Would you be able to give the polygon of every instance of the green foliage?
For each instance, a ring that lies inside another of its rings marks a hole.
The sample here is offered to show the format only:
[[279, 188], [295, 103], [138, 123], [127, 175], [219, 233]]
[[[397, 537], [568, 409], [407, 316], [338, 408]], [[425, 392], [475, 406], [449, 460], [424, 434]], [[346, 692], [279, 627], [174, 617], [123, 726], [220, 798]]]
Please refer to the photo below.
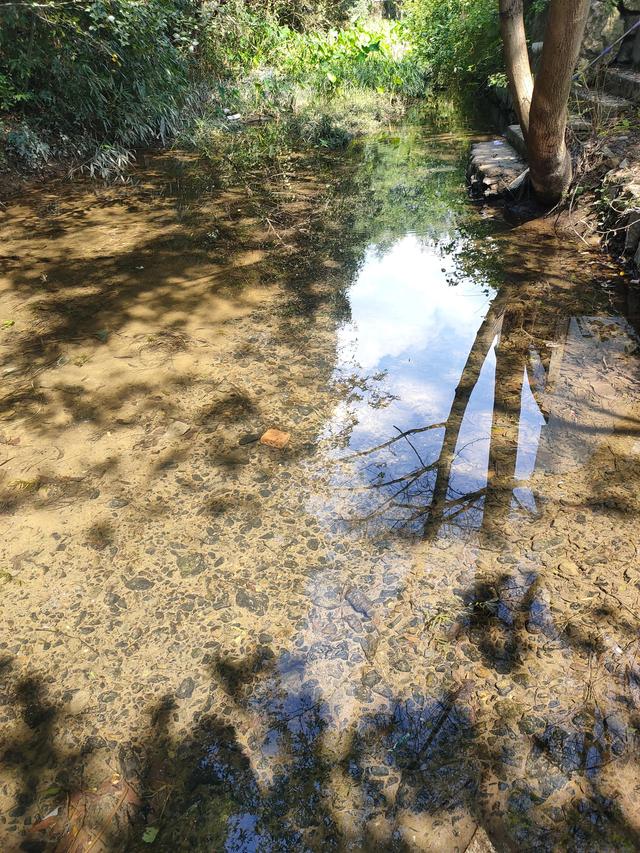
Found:
[[288, 158], [293, 150], [303, 147], [332, 148], [343, 147], [356, 138], [377, 132], [380, 128], [399, 117], [400, 103], [393, 95], [362, 88], [342, 87], [329, 93], [320, 93], [315, 89], [283, 84], [278, 91], [279, 102], [271, 100], [269, 104], [275, 115], [271, 121], [239, 122], [231, 124], [213, 113], [199, 116], [183, 132], [179, 140], [181, 144], [191, 146], [220, 167], [220, 178], [233, 181], [243, 176], [275, 166]]
[[312, 85], [322, 92], [329, 92], [343, 85], [353, 85], [408, 94], [422, 93], [423, 77], [415, 60], [406, 28], [400, 23], [383, 20], [369, 21], [357, 20], [339, 28], [296, 30], [287, 25], [279, 24], [276, 18], [255, 14], [243, 0], [235, 0], [233, 7], [228, 6], [224, 15], [205, 15], [201, 28], [200, 69], [206, 78], [233, 79], [258, 71], [271, 70], [270, 76], [304, 85]]
[[405, 0], [408, 28], [418, 61], [427, 71], [430, 79], [436, 86], [447, 87], [453, 84], [483, 83], [492, 74], [500, 70], [502, 65], [502, 55], [500, 43], [498, 8], [497, 0]]
[[282, 47], [281, 64], [283, 71], [294, 80], [314, 84], [320, 91], [330, 91], [344, 84], [390, 92], [399, 92], [410, 95], [422, 94], [423, 88], [423, 76], [414, 56], [406, 28], [399, 22], [381, 20], [372, 22], [357, 21], [340, 30], [317, 31], [291, 36]]
[[176, 125], [180, 99], [187, 83], [187, 57], [194, 44], [193, 33], [194, 19], [189, 6], [167, 0], [95, 0], [87, 3], [68, 0], [63, 3], [23, 3], [3, 6], [0, 33], [0, 109], [18, 111], [36, 128], [43, 127], [133, 146], [158, 138], [167, 139]]
[[[315, 113], [311, 122], [317, 129], [300, 134], [326, 141], [335, 136], [329, 125], [343, 123], [337, 114], [343, 90], [370, 90], [379, 93], [421, 94], [424, 80], [409, 43], [407, 30], [399, 23], [348, 21], [348, 0], [211, 0], [203, 4], [193, 0], [25, 0], [0, 6], [0, 110], [6, 114], [9, 132], [4, 134], [5, 149], [33, 168], [61, 155], [82, 159], [91, 174], [103, 175], [126, 168], [134, 148], [157, 140], [164, 144], [182, 128], [192, 126], [195, 138], [203, 139], [203, 119], [217, 131], [224, 129], [226, 113], [290, 112], [299, 91], [315, 90], [323, 103], [317, 113], [331, 116], [323, 131]], [[348, 128], [340, 138], [353, 135]]]
[[490, 75], [487, 79], [487, 83], [491, 86], [505, 88], [508, 86], [508, 79], [505, 72], [500, 71]]
[[354, 139], [375, 133], [384, 125], [398, 119], [401, 109], [400, 104], [389, 92], [378, 92], [361, 87], [345, 87], [326, 96], [319, 96], [310, 89], [300, 91], [296, 99], [290, 125], [295, 136], [305, 145], [312, 145], [322, 148], [334, 148], [344, 146]]
[[[527, 16], [530, 17], [542, 14], [544, 12], [545, 12], [549, 4], [549, 0], [532, 0], [527, 10]], [[615, 0], [611, 0], [611, 5], [614, 5]]]
[[[212, 36], [204, 36], [207, 78], [217, 77], [220, 82], [216, 94], [181, 134], [181, 142], [192, 145], [211, 159], [221, 163], [226, 171], [243, 172], [278, 159], [292, 146], [339, 147], [364, 134], [373, 132], [399, 114], [399, 95], [420, 95], [424, 89], [424, 76], [416, 61], [403, 24], [386, 21], [352, 21], [343, 27], [299, 32], [273, 18], [256, 21], [249, 7], [237, 0], [233, 14], [225, 18], [225, 27], [218, 26], [216, 32], [223, 49], [215, 51]], [[241, 117], [235, 122], [229, 119], [230, 113]], [[212, 32], [208, 23], [203, 26], [203, 32]]]
[[231, 129], [205, 116], [197, 118], [188, 130], [188, 135], [180, 140], [183, 144], [194, 147], [201, 155], [216, 163], [220, 169], [220, 177], [234, 180], [238, 174], [245, 175], [255, 169], [261, 169], [267, 164], [275, 161], [286, 152], [284, 133], [279, 124], [274, 122], [254, 125], [244, 128]]
[[31, 168], [36, 168], [47, 161], [51, 153], [51, 149], [50, 145], [41, 139], [36, 132], [24, 123], [6, 133], [5, 145], [11, 150]]
[[247, 8], [256, 15], [273, 20], [277, 26], [285, 26], [298, 31], [308, 31], [316, 29], [324, 29], [337, 24], [344, 23], [353, 4], [353, 0], [242, 0]]
[[27, 92], [19, 92], [11, 80], [5, 75], [0, 72], [0, 110], [7, 110], [18, 103], [27, 101], [31, 99], [31, 94]]
[[159, 833], [159, 827], [155, 826], [148, 826], [145, 830], [142, 836], [143, 841], [148, 844], [152, 844], [156, 839]]
[[291, 32], [288, 26], [279, 24], [274, 12], [267, 10], [261, 12], [257, 5], [241, 0], [229, 0], [222, 6], [216, 3], [203, 7], [200, 23], [200, 42], [194, 72], [203, 79], [233, 79], [271, 63], [282, 43], [287, 41]]

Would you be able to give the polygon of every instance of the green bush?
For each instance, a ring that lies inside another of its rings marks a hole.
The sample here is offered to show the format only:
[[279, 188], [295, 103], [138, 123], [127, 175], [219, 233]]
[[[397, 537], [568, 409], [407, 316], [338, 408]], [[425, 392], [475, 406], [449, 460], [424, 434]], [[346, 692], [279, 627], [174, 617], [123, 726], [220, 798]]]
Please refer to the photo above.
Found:
[[198, 116], [181, 133], [178, 141], [183, 146], [192, 147], [219, 166], [221, 179], [235, 181], [238, 176], [266, 169], [291, 155], [292, 151], [311, 146], [322, 149], [343, 147], [356, 138], [375, 133], [391, 122], [400, 118], [402, 111], [402, 101], [389, 93], [382, 93], [369, 89], [344, 86], [325, 95], [312, 88], [282, 84], [276, 96], [280, 100], [269, 102], [274, 115], [270, 121], [230, 122], [225, 116], [221, 117], [214, 111]]
[[353, 5], [353, 0], [244, 0], [245, 4], [250, 11], [257, 15], [271, 19], [279, 25], [284, 26], [300, 31], [308, 31], [316, 29], [325, 29], [330, 26], [344, 23]]
[[210, 82], [217, 79], [227, 80], [239, 77], [273, 61], [282, 43], [287, 41], [291, 32], [288, 27], [279, 24], [275, 14], [267, 8], [270, 4], [264, 2], [262, 11], [246, 0], [228, 0], [224, 5], [212, 4], [203, 7], [200, 23], [200, 41], [193, 71], [196, 75]]
[[234, 174], [275, 161], [294, 146], [340, 147], [358, 136], [377, 131], [382, 125], [400, 116], [401, 95], [421, 95], [424, 90], [424, 76], [401, 23], [382, 20], [350, 22], [340, 29], [333, 28], [300, 32], [278, 22], [276, 15], [257, 19], [246, 2], [233, 0], [223, 19], [204, 21], [202, 29], [204, 80], [218, 79], [218, 89], [180, 135], [180, 143], [190, 145], [222, 165], [223, 171]]
[[194, 18], [188, 5], [179, 5], [169, 0], [97, 0], [87, 3], [70, 1], [58, 5], [42, 3], [10, 5], [3, 8], [0, 32], [0, 108], [19, 112], [36, 127], [44, 126], [64, 132], [87, 134], [100, 140], [105, 139], [127, 146], [134, 146], [156, 137], [163, 139], [170, 135], [176, 123], [180, 99], [187, 82], [187, 57], [193, 45]]
[[[25, 0], [0, 6], [0, 112], [5, 114], [4, 148], [32, 168], [61, 156], [84, 161], [90, 173], [104, 175], [127, 165], [135, 148], [157, 140], [163, 143], [185, 128], [210, 151], [212, 141], [228, 130], [228, 113], [281, 117], [298, 139], [313, 139], [320, 143], [345, 141], [365, 126], [365, 107], [388, 113], [388, 99], [395, 95], [421, 95], [425, 79], [407, 28], [401, 22], [350, 20], [347, 13], [354, 5], [348, 0], [220, 0], [140, 0]], [[270, 149], [269, 130], [252, 131], [257, 146]], [[357, 122], [349, 124], [349, 98], [359, 103]], [[314, 109], [310, 92], [316, 92], [319, 109]], [[309, 103], [299, 109], [300, 91]], [[367, 11], [369, 4], [362, 1], [356, 8]]]
[[417, 59], [427, 72], [431, 81], [437, 86], [449, 87], [453, 84], [484, 83], [490, 75], [502, 69], [502, 54], [500, 42], [498, 8], [497, 0], [405, 0], [406, 21]]
[[321, 91], [328, 92], [343, 85], [374, 89], [386, 92], [399, 92], [409, 95], [420, 95], [423, 90], [423, 76], [405, 27], [399, 22], [379, 20], [370, 22], [356, 21], [340, 30], [334, 29], [292, 35], [282, 46], [281, 67], [286, 74], [298, 82], [311, 83]]

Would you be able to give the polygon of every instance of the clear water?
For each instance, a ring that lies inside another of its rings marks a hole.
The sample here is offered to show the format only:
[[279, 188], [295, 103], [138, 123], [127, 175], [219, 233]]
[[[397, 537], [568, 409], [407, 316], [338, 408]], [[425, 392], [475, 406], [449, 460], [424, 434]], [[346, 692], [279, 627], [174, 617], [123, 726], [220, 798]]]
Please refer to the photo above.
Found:
[[[499, 214], [467, 200], [463, 170], [470, 137], [450, 116], [440, 116], [367, 141], [343, 156], [281, 163], [271, 172], [228, 187], [187, 154], [150, 159], [127, 188], [76, 185], [14, 200], [3, 216], [8, 248], [3, 249], [1, 367], [0, 502], [5, 520], [0, 728], [0, 834], [7, 849], [157, 850], [630, 850], [638, 848], [638, 530], [640, 455], [637, 290], [611, 261], [555, 233], [552, 220], [511, 229]], [[276, 451], [256, 441], [271, 426], [291, 433], [288, 447]]]

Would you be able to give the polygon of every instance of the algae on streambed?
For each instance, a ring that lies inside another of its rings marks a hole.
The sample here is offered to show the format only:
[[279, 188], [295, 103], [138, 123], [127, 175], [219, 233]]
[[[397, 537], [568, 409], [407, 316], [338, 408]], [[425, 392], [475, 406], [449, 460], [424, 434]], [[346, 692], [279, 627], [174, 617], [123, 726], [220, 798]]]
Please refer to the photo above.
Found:
[[[640, 422], [637, 291], [609, 261], [557, 237], [549, 220], [510, 230], [496, 212], [471, 205], [464, 190], [464, 161], [470, 137], [433, 124], [408, 126], [365, 142], [341, 157], [293, 158], [262, 181], [221, 190], [203, 164], [181, 153], [148, 159], [128, 186], [67, 185], [26, 194], [4, 210], [0, 317], [0, 485], [3, 616], [0, 637], [0, 837], [6, 850], [331, 850], [536, 849], [638, 849], [638, 652]], [[270, 426], [290, 432], [292, 442], [280, 451], [256, 441]]]

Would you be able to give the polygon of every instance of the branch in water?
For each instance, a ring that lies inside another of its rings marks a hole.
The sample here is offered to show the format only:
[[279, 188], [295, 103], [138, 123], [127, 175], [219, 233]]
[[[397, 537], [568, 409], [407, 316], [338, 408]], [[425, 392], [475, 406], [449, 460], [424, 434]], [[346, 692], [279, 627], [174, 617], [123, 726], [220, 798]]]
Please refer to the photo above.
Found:
[[433, 429], [444, 429], [446, 426], [446, 422], [444, 423], [439, 423], [420, 428], [416, 428], [402, 432], [397, 436], [384, 443], [370, 449], [356, 453], [346, 457], [342, 457], [340, 461], [347, 461], [367, 455], [386, 448], [390, 446], [399, 440], [410, 435], [418, 434]]

